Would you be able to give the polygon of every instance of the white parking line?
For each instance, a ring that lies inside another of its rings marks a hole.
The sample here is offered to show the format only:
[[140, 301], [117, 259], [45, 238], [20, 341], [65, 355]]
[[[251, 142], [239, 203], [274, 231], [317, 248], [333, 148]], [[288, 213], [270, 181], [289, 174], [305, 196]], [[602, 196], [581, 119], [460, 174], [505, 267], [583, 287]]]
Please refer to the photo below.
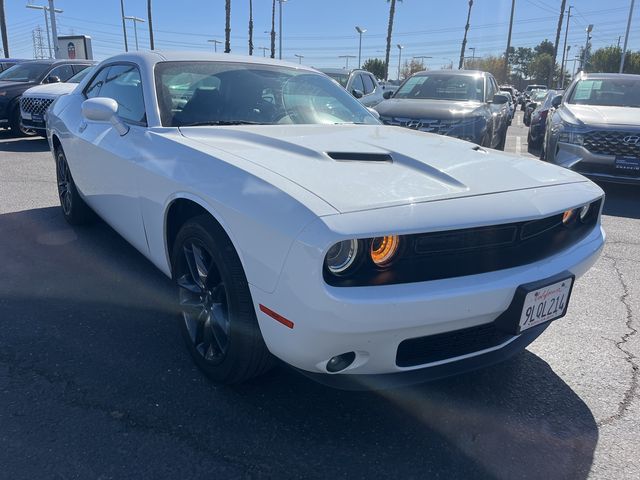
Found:
[[517, 118], [517, 126], [521, 126], [524, 124], [522, 123], [523, 117], [520, 115], [518, 115]]
[[522, 151], [521, 144], [521, 136], [516, 136], [516, 140], [515, 153], [519, 155], [521, 154], [521, 149]]

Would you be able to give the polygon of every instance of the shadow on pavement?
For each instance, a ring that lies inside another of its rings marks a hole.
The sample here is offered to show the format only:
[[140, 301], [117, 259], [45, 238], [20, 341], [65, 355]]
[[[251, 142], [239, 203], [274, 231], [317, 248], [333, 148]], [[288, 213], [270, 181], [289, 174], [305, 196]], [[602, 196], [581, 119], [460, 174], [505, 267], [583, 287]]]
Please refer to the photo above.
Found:
[[605, 191], [606, 196], [603, 214], [607, 215], [637, 219], [640, 219], [640, 185], [629, 185], [609, 183], [602, 182], [598, 185]]
[[31, 153], [32, 152], [45, 152], [50, 150], [46, 138], [40, 136], [26, 137], [15, 137], [10, 130], [0, 130], [0, 151], [9, 152]]
[[[223, 388], [206, 381], [194, 367], [182, 343], [172, 301], [174, 289], [168, 280], [104, 224], [74, 229], [67, 226], [56, 207], [0, 215], [0, 262], [4, 274], [0, 280], [0, 385], [6, 377], [0, 396], [0, 416], [4, 433], [0, 437], [0, 463], [8, 477], [47, 471], [68, 479], [80, 472], [93, 472], [96, 476], [172, 478], [200, 475], [215, 460], [225, 477], [310, 478], [523, 478], [587, 478], [598, 438], [596, 422], [588, 407], [544, 361], [528, 351], [502, 365], [431, 384], [380, 392], [348, 392], [328, 389], [282, 366], [249, 384]], [[26, 462], [24, 450], [35, 453]]]

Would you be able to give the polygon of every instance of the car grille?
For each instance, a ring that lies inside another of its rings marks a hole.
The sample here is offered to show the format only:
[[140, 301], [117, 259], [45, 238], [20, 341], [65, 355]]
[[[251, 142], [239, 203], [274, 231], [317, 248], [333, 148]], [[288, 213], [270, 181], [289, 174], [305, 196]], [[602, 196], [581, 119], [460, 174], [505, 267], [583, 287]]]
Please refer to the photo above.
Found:
[[427, 119], [419, 119], [399, 117], [380, 117], [384, 124], [404, 127], [425, 132], [441, 134], [445, 134], [455, 125], [460, 122], [457, 120]]
[[400, 367], [407, 367], [431, 363], [472, 353], [499, 346], [511, 339], [512, 335], [498, 329], [494, 322], [477, 326], [434, 335], [404, 340], [398, 347], [396, 355], [396, 365]]
[[21, 110], [26, 113], [38, 115], [43, 115], [54, 100], [50, 98], [26, 97], [23, 96], [20, 101]]
[[596, 154], [616, 156], [626, 156], [640, 158], [640, 132], [610, 131], [603, 130], [601, 131], [593, 131], [586, 134], [584, 141], [584, 147], [592, 153]]

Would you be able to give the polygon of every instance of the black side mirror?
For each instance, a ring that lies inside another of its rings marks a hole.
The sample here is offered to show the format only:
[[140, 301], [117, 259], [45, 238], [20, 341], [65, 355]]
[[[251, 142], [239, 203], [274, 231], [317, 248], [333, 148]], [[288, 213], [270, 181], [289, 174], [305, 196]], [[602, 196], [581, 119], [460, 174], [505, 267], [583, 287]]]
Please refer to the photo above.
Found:
[[388, 99], [392, 97], [393, 93], [392, 91], [385, 91], [383, 94], [383, 98], [386, 99]]
[[553, 98], [551, 103], [553, 107], [557, 109], [561, 104], [562, 102], [563, 95], [558, 95]]
[[47, 77], [46, 83], [61, 83], [61, 78], [55, 75], [51, 75]]
[[361, 90], [357, 89], [353, 89], [352, 92], [353, 96], [358, 99], [363, 97], [364, 95], [364, 94]]
[[495, 94], [493, 98], [492, 103], [497, 104], [505, 104], [509, 102], [509, 100], [507, 96], [500, 94]]

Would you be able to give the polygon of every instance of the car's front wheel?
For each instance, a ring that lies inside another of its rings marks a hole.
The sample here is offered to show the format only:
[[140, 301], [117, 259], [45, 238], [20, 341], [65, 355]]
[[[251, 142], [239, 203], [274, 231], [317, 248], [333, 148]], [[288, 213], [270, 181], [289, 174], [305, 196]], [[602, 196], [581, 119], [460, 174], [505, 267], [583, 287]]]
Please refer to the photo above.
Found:
[[72, 225], [79, 225], [89, 223], [93, 217], [93, 213], [90, 208], [79, 194], [68, 165], [66, 157], [62, 148], [58, 147], [55, 152], [57, 186], [60, 204], [66, 221]]
[[235, 249], [226, 235], [212, 218], [206, 215], [201, 215], [186, 222], [177, 235], [172, 252], [172, 267], [178, 290], [181, 329], [188, 349], [198, 367], [213, 381], [227, 384], [240, 383], [265, 372], [273, 365], [273, 359], [264, 342], [258, 325], [252, 300], [244, 270]]

